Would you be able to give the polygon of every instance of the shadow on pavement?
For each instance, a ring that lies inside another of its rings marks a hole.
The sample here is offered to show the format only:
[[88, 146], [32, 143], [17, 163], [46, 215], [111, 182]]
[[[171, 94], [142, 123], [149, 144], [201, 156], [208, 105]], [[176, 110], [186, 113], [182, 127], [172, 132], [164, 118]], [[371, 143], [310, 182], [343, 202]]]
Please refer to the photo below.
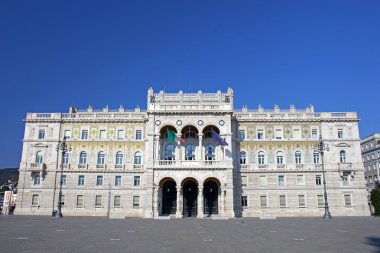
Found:
[[380, 253], [380, 238], [378, 237], [367, 237], [368, 242], [366, 243], [368, 244], [374, 247], [375, 247], [374, 252], [376, 253]]

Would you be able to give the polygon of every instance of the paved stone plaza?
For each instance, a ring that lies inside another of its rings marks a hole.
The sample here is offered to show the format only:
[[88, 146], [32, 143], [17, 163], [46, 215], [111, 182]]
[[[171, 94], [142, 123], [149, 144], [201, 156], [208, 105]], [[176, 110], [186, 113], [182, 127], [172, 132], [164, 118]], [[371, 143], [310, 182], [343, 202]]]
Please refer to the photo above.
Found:
[[47, 217], [25, 216], [0, 216], [0, 225], [2, 229], [0, 244], [3, 252], [145, 252], [181, 252], [265, 252], [269, 253], [280, 252], [294, 253], [299, 252], [361, 252], [380, 252], [380, 219], [371, 217], [353, 218], [336, 218], [330, 222], [314, 218], [284, 218], [275, 220], [241, 219], [222, 220], [198, 219], [163, 220], [141, 219], [110, 220], [106, 218], [80, 217], [68, 217], [58, 220]]

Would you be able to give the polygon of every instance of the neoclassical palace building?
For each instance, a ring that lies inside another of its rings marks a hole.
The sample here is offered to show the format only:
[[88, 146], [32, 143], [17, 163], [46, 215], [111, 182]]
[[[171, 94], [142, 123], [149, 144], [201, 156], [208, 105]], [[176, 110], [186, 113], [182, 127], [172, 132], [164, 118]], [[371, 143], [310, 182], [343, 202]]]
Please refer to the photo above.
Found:
[[[61, 175], [62, 179], [62, 212], [64, 216], [105, 216], [118, 218], [131, 217], [161, 218], [204, 217], [220, 218], [249, 217], [267, 218], [297, 216], [322, 216], [324, 212], [323, 183], [322, 165], [324, 165], [329, 206], [332, 216], [362, 216], [369, 215], [358, 128], [358, 119], [355, 112], [315, 112], [312, 105], [300, 111], [293, 106], [283, 111], [278, 105], [269, 111], [260, 106], [255, 111], [245, 107], [241, 110], [234, 110], [234, 91], [229, 88], [227, 92], [205, 93], [201, 91], [197, 93], [168, 93], [161, 91], [156, 93], [150, 88], [147, 95], [147, 109], [126, 110], [122, 106], [115, 111], [106, 107], [98, 111], [91, 107], [81, 111], [72, 106], [68, 113], [28, 113], [25, 120], [25, 131], [20, 169], [19, 184], [16, 214], [50, 215], [57, 207]], [[322, 157], [317, 148], [320, 136], [329, 147]], [[67, 148], [66, 153], [57, 148], [64, 142]]]

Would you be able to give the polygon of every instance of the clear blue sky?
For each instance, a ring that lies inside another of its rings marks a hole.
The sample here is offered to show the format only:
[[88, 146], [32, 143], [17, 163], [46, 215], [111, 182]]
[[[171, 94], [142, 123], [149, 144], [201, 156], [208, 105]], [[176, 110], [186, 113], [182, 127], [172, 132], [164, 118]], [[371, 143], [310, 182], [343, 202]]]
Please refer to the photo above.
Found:
[[156, 90], [195, 92], [201, 89], [208, 92], [225, 91], [229, 85], [235, 90], [235, 108], [241, 108], [245, 103], [250, 108], [256, 108], [258, 104], [271, 109], [275, 103], [285, 108], [292, 104], [301, 109], [312, 103], [318, 111], [357, 111], [361, 119], [360, 132], [362, 137], [380, 131], [379, 105], [380, 83], [380, 1], [284, 1], [204, 1], [140, 1], [0, 1], [0, 54], [1, 120], [0, 167], [17, 167], [20, 161], [24, 124], [22, 120], [28, 112], [67, 112], [70, 104], [85, 109], [89, 104], [100, 109], [105, 105], [116, 108], [121, 104], [130, 109], [138, 104], [145, 108], [147, 88], [151, 86]]

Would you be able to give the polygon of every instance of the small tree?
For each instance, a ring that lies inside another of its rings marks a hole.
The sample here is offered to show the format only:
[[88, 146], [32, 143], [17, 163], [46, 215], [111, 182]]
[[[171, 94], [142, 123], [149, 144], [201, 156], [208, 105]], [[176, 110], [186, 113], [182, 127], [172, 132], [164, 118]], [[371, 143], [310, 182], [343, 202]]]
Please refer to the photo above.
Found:
[[379, 189], [375, 189], [371, 191], [371, 198], [370, 196], [371, 203], [375, 210], [374, 215], [376, 216], [380, 216], [380, 191]]

